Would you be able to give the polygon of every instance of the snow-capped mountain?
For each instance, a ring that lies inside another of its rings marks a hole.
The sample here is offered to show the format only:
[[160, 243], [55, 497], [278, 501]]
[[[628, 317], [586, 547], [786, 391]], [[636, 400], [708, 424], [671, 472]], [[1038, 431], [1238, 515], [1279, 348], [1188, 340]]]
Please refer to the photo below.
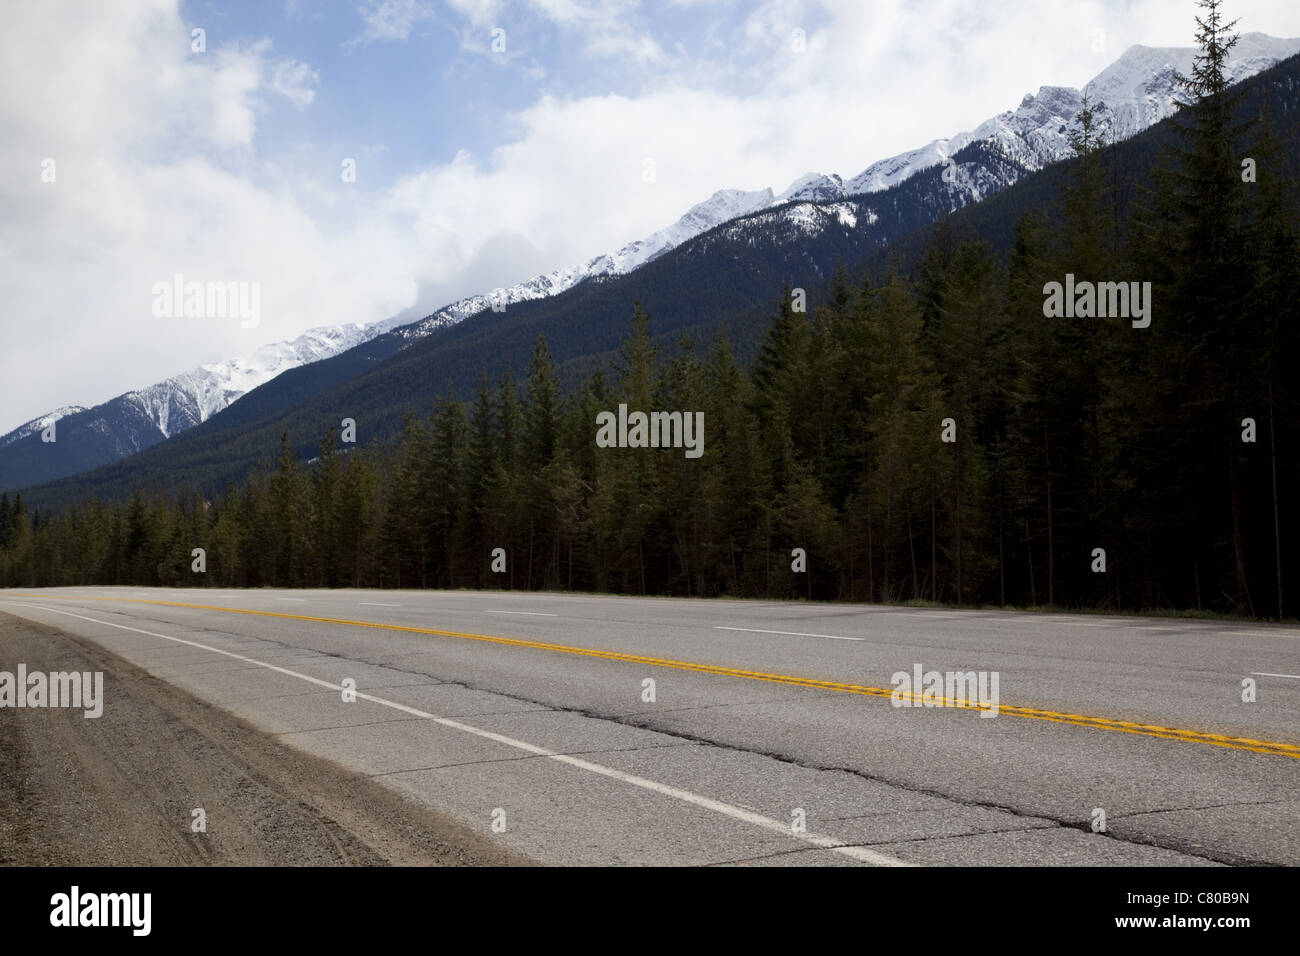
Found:
[[[337, 355], [378, 336], [382, 330], [376, 325], [351, 324], [313, 329], [292, 340], [264, 346], [249, 356], [208, 364], [141, 389], [130, 391], [94, 407], [67, 406], [36, 418], [0, 438], [0, 486], [15, 488], [89, 470], [140, 452], [203, 422], [255, 388], [291, 369]], [[59, 423], [54, 444], [40, 444], [40, 432], [56, 419]]]
[[374, 324], [349, 323], [345, 325], [310, 329], [292, 341], [275, 343], [261, 347], [251, 355], [221, 362], [202, 365], [193, 370], [121, 396], [122, 400], [136, 405], [148, 419], [154, 422], [164, 437], [169, 437], [206, 420], [248, 392], [291, 368], [310, 363], [341, 353], [374, 337], [380, 331]]
[[[844, 183], [838, 195], [833, 187], [840, 177], [810, 173], [792, 185], [788, 199], [810, 199], [823, 202], [887, 189], [921, 170], [946, 163], [952, 155], [973, 142], [987, 141], [996, 145], [1000, 153], [1032, 172], [1071, 155], [1068, 135], [1086, 92], [1105, 129], [1107, 141], [1125, 139], [1174, 114], [1183, 95], [1177, 76], [1191, 74], [1196, 48], [1157, 48], [1134, 45], [1080, 90], [1056, 86], [1042, 86], [1036, 95], [1027, 94], [1016, 109], [999, 114], [974, 129], [877, 162]], [[1230, 55], [1227, 71], [1230, 82], [1245, 79], [1300, 51], [1300, 39], [1278, 39], [1259, 33], [1244, 33]], [[813, 184], [819, 197], [797, 194]]]
[[778, 205], [793, 201], [830, 202], [843, 198], [845, 194], [843, 179], [835, 174], [825, 175], [818, 173], [809, 173], [797, 180], [774, 200], [773, 205]]
[[556, 270], [515, 285], [468, 297], [444, 307], [426, 318], [401, 328], [400, 334], [411, 339], [422, 337], [439, 328], [458, 323], [467, 317], [490, 308], [556, 295], [589, 278], [625, 274], [687, 240], [727, 221], [767, 207], [773, 203], [772, 189], [754, 191], [720, 190], [708, 199], [694, 206], [676, 222], [644, 239], [631, 242], [615, 252], [597, 256], [582, 265]]
[[[207, 420], [248, 392], [292, 368], [337, 355], [391, 331], [408, 343], [488, 309], [554, 296], [588, 279], [623, 275], [717, 226], [759, 213], [767, 225], [793, 235], [814, 235], [836, 223], [850, 228], [875, 223], [875, 213], [866, 197], [898, 185], [922, 170], [949, 163], [953, 154], [974, 143], [986, 144], [990, 162], [955, 164], [943, 199], [951, 209], [976, 201], [1070, 154], [1069, 133], [1086, 91], [1110, 140], [1124, 140], [1174, 113], [1182, 93], [1177, 76], [1190, 74], [1196, 49], [1133, 46], [1080, 90], [1048, 85], [1025, 97], [1015, 109], [1000, 113], [970, 130], [876, 162], [852, 178], [813, 172], [796, 179], [785, 191], [721, 189], [666, 228], [581, 264], [536, 276], [517, 284], [461, 299], [412, 324], [396, 319], [365, 325], [353, 323], [310, 330], [292, 341], [266, 345], [250, 356], [206, 365], [123, 395], [91, 410], [68, 406], [34, 419], [0, 438], [0, 450], [33, 436], [51, 421], [68, 416], [98, 436], [96, 451], [61, 472], [66, 474], [129, 455]], [[1300, 39], [1280, 39], [1257, 33], [1243, 34], [1229, 59], [1228, 76], [1234, 82], [1251, 76], [1300, 51]]]
[[0, 449], [32, 435], [40, 433], [52, 423], [70, 415], [85, 411], [83, 406], [70, 405], [61, 407], [55, 410], [21, 425], [4, 435], [0, 437]]
[[[145, 387], [124, 393], [98, 407], [105, 421], [94, 424], [95, 430], [106, 436], [115, 429], [112, 420], [126, 414], [132, 422], [132, 429], [117, 436], [114, 443], [121, 455], [130, 454], [207, 420], [248, 392], [292, 368], [337, 355], [382, 333], [378, 324], [349, 323], [344, 325], [310, 329], [292, 341], [274, 343], [261, 347], [251, 355], [204, 365]], [[25, 423], [0, 438], [0, 449], [43, 430], [50, 422], [89, 411], [84, 407], [70, 404]], [[157, 435], [150, 434], [149, 422], [157, 429]]]
[[[133, 454], [205, 421], [252, 390], [292, 368], [338, 355], [390, 331], [397, 323], [391, 320], [367, 324], [355, 323], [311, 329], [292, 341], [265, 345], [250, 356], [205, 365], [148, 386], [127, 392], [91, 410], [70, 406], [34, 419], [0, 439], [0, 449], [43, 429], [52, 420], [77, 413], [78, 424], [94, 431], [103, 461], [86, 458], [96, 464]], [[412, 325], [401, 328], [398, 333], [411, 340], [501, 303], [509, 304], [555, 295], [586, 279], [627, 273], [667, 250], [719, 224], [770, 205], [774, 196], [769, 189], [756, 191], [722, 190], [695, 206], [672, 225], [610, 253], [597, 256], [582, 265], [537, 276], [518, 285], [463, 299]]]
[[[534, 277], [517, 285], [462, 299], [399, 331], [412, 340], [490, 308], [559, 294], [590, 277], [625, 274], [679, 244], [729, 220], [781, 205], [804, 231], [854, 213], [846, 206], [827, 215], [810, 207], [886, 190], [922, 170], [946, 163], [953, 154], [974, 142], [985, 141], [1024, 172], [1032, 172], [1070, 156], [1069, 134], [1086, 90], [1110, 139], [1123, 140], [1174, 114], [1181, 94], [1177, 76], [1189, 74], [1197, 51], [1193, 48], [1155, 48], [1135, 45], [1085, 85], [1084, 91], [1049, 85], [1025, 96], [1017, 108], [989, 119], [974, 129], [874, 163], [848, 181], [835, 174], [806, 173], [779, 195], [768, 189], [754, 191], [722, 190], [696, 206], [673, 225], [610, 254], [598, 256], [584, 264]], [[1231, 54], [1227, 72], [1232, 83], [1251, 76], [1300, 51], [1300, 39], [1278, 39], [1259, 33], [1243, 34]], [[954, 193], [970, 203], [1013, 181], [988, 170], [958, 169], [954, 172]]]
[[[1196, 50], [1189, 48], [1158, 48], [1134, 46], [1090, 82], [1086, 89], [1093, 101], [1108, 103], [1114, 123], [1115, 139], [1123, 139], [1140, 131], [1174, 113], [1177, 99], [1183, 98], [1174, 74], [1190, 75]], [[1231, 52], [1226, 71], [1229, 82], [1237, 82], [1262, 71], [1300, 51], [1300, 38], [1280, 39], [1255, 32], [1243, 34]]]

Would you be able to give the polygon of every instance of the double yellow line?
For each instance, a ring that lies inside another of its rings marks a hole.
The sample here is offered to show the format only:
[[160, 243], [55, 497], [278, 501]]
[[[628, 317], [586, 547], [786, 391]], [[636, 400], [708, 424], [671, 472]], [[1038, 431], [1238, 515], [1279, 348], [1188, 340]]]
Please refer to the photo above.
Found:
[[[37, 594], [15, 594], [6, 596], [77, 601], [86, 600], [153, 605], [241, 614], [462, 639], [637, 664], [814, 689], [887, 698], [894, 696], [894, 688], [882, 688], [669, 659], [567, 645], [423, 627], [158, 600]], [[1208, 745], [1300, 759], [1300, 745], [1232, 736], [1107, 718], [1002, 704], [998, 713], [1026, 718]], [[942, 703], [948, 707], [979, 709], [977, 705], [945, 698]], [[922, 694], [900, 694], [916, 702], [922, 702]]]

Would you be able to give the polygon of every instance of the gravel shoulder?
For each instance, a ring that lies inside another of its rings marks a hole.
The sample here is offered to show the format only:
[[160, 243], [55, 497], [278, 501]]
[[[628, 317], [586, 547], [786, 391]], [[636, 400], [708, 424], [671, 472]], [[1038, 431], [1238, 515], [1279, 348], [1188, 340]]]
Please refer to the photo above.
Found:
[[[81, 709], [0, 709], [0, 865], [315, 865], [527, 865], [529, 861], [459, 823], [418, 806], [367, 777], [293, 749], [226, 712], [206, 704], [89, 641], [56, 629], [0, 614], [0, 670], [15, 674], [20, 662], [32, 671], [103, 671], [105, 707], [101, 717], [86, 720]], [[191, 832], [194, 808], [206, 811], [206, 832]]]

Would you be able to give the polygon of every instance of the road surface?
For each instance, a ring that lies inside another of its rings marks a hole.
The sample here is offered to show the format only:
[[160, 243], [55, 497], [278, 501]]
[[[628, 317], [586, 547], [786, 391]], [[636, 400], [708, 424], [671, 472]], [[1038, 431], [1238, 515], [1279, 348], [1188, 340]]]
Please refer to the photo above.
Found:
[[[34, 622], [94, 644], [198, 700], [232, 714], [292, 756], [319, 760], [460, 827], [469, 863], [479, 851], [543, 864], [1102, 865], [1300, 864], [1300, 629], [1195, 620], [794, 603], [626, 598], [509, 592], [252, 591], [92, 588], [0, 592], [0, 623]], [[894, 674], [919, 671], [997, 674], [998, 713], [950, 706], [893, 706]], [[196, 806], [221, 780], [194, 781]], [[0, 720], [37, 719], [33, 711], [0, 711]], [[1245, 679], [1255, 682], [1256, 700], [1243, 701]], [[209, 826], [206, 839], [220, 847], [222, 828]], [[82, 719], [85, 736], [100, 722]]]

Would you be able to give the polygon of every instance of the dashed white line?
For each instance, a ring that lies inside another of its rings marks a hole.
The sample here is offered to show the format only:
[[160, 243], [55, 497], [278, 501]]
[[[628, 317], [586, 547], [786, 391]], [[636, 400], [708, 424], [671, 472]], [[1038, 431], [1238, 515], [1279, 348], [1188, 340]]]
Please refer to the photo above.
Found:
[[852, 641], [865, 641], [865, 638], [850, 637], [834, 635], [759, 629], [721, 626], [714, 626], [714, 629], [745, 632], [808, 637]]
[[1300, 680], [1300, 675], [1260, 672], [1252, 672], [1252, 676], [1264, 676], [1294, 679]]
[[518, 611], [500, 610], [487, 610], [486, 613], [499, 614], [529, 615], [534, 616], [549, 616], [554, 617], [559, 615], [554, 613], [542, 612]]
[[405, 605], [392, 603], [372, 602], [359, 602], [359, 606], [395, 607], [402, 607]]
[[[805, 843], [846, 856], [863, 863], [882, 866], [909, 866], [904, 861], [861, 846], [846, 845], [839, 840], [809, 832], [795, 832], [789, 823], [683, 789], [555, 751], [455, 720], [435, 715], [400, 703], [357, 691], [358, 698], [519, 750], [654, 792]], [[341, 685], [197, 642], [88, 617], [59, 609], [16, 602], [5, 602], [20, 606], [33, 608], [193, 647], [252, 664], [332, 690], [338, 690]]]

